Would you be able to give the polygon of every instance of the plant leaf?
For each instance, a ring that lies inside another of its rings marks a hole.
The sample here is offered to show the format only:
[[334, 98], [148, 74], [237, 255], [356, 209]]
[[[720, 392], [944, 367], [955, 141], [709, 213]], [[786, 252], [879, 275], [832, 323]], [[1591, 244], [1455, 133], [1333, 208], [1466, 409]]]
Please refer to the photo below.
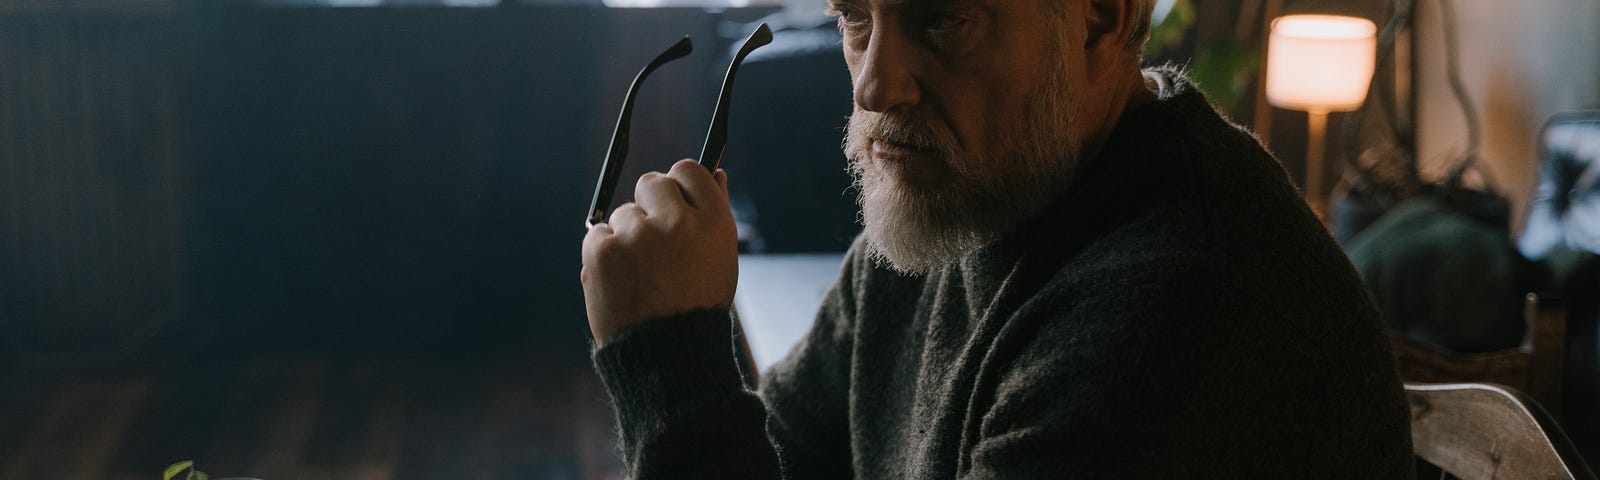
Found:
[[1190, 79], [1219, 110], [1234, 114], [1233, 110], [1250, 92], [1247, 88], [1257, 71], [1261, 57], [1259, 42], [1242, 42], [1232, 39], [1223, 39], [1201, 49], [1194, 60], [1190, 72]]
[[166, 468], [163, 475], [163, 480], [171, 480], [185, 470], [191, 469], [193, 465], [193, 460], [185, 460], [171, 465]]
[[1146, 45], [1147, 54], [1152, 57], [1162, 57], [1167, 51], [1179, 48], [1196, 22], [1196, 16], [1195, 11], [1189, 0], [1176, 0], [1161, 22], [1152, 24], [1150, 36]]

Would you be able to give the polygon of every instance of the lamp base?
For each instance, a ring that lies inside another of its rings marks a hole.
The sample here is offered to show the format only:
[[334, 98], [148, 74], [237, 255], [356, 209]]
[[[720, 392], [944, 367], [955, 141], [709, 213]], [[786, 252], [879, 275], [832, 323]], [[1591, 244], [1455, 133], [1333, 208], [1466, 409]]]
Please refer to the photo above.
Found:
[[1322, 111], [1308, 111], [1308, 140], [1305, 170], [1306, 180], [1305, 189], [1302, 194], [1315, 214], [1326, 223], [1328, 216], [1328, 196], [1323, 185], [1323, 175], [1326, 144], [1325, 140], [1328, 112]]

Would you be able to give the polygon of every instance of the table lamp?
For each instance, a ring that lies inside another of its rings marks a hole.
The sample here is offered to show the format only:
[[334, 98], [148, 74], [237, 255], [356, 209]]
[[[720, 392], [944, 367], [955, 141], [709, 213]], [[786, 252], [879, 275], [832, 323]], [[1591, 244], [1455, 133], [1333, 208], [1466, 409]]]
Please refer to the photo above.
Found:
[[1376, 43], [1374, 22], [1360, 18], [1330, 15], [1289, 15], [1274, 19], [1268, 41], [1266, 84], [1265, 93], [1269, 104], [1282, 108], [1308, 112], [1308, 148], [1306, 158], [1306, 195], [1308, 203], [1319, 216], [1326, 218], [1327, 210], [1322, 183], [1327, 115], [1331, 112], [1351, 111], [1359, 108], [1365, 99], [1375, 66]]

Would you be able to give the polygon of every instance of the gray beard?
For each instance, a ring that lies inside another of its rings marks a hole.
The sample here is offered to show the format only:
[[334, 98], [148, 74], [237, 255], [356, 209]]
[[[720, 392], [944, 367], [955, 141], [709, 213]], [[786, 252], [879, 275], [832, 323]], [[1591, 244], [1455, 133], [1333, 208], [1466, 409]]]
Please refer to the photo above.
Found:
[[[858, 194], [867, 252], [875, 262], [906, 274], [927, 274], [995, 240], [1034, 217], [1059, 198], [1073, 178], [1080, 162], [1082, 143], [1072, 127], [1070, 107], [1065, 99], [1069, 89], [1059, 74], [1057, 80], [1044, 83], [1055, 87], [1041, 94], [1016, 123], [1000, 130], [1003, 152], [972, 152], [962, 155], [951, 132], [941, 130], [937, 123], [922, 121], [916, 115], [894, 116], [857, 109], [849, 120], [844, 148]], [[871, 156], [870, 150], [873, 137], [933, 150], [934, 165], [916, 165], [917, 169], [938, 172], [932, 175], [910, 175], [905, 165], [884, 164]]]

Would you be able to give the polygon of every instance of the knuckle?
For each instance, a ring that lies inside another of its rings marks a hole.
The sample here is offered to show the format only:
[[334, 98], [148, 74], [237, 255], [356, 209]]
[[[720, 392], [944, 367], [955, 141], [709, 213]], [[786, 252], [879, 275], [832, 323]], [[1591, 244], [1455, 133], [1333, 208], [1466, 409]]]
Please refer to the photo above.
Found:
[[592, 229], [585, 235], [582, 244], [582, 252], [585, 258], [591, 255], [592, 252], [598, 243], [601, 242], [606, 235], [599, 227]]
[[641, 200], [645, 198], [644, 192], [659, 190], [666, 187], [670, 183], [674, 181], [665, 175], [652, 172], [652, 174], [642, 176], [636, 186], [635, 195], [637, 200]]
[[638, 184], [641, 187], [657, 184], [663, 181], [671, 181], [666, 174], [659, 172], [653, 171], [641, 175]]
[[587, 260], [598, 258], [603, 252], [609, 236], [592, 233], [585, 239], [584, 246], [584, 254], [585, 264], [591, 263]]
[[703, 172], [706, 170], [699, 165], [697, 161], [690, 159], [684, 159], [673, 165], [672, 169], [674, 174], [680, 175], [694, 175], [699, 172]]
[[[633, 202], [628, 202], [615, 209], [612, 214], [612, 218], [615, 223], [622, 223], [631, 218], [631, 217], [640, 213], [638, 205]], [[613, 225], [614, 229], [620, 225]]]

